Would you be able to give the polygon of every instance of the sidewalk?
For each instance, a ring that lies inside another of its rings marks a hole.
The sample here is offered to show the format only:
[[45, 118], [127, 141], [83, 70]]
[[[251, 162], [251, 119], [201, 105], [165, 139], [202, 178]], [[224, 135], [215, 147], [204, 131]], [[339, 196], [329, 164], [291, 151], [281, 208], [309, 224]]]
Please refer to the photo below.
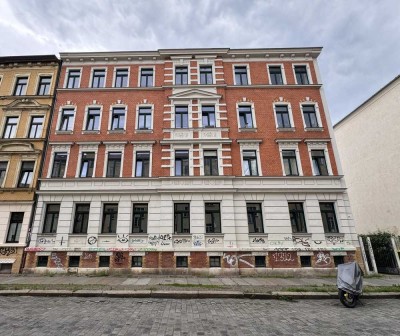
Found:
[[[141, 276], [111, 276], [57, 275], [52, 276], [24, 275], [0, 275], [0, 295], [28, 295], [61, 296], [97, 296], [130, 297], [155, 297], [194, 298], [207, 297], [220, 298], [224, 297], [275, 298], [281, 297], [290, 298], [326, 298], [333, 297], [337, 299], [336, 278], [326, 277], [317, 278], [293, 277], [278, 278], [274, 277], [210, 277], [145, 275]], [[378, 277], [364, 278], [364, 295], [371, 298], [380, 297], [393, 297], [400, 298], [400, 276], [390, 276], [384, 275]]]

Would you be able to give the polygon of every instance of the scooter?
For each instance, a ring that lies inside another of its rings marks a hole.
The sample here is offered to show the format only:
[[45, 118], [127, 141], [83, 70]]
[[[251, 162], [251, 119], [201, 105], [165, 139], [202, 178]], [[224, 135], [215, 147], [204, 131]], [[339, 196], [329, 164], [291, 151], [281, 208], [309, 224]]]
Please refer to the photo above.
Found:
[[341, 302], [345, 307], [350, 308], [354, 308], [357, 304], [359, 300], [359, 296], [362, 294], [363, 280], [363, 272], [358, 263], [354, 262], [342, 264], [338, 264], [337, 285], [339, 292], [339, 298]]

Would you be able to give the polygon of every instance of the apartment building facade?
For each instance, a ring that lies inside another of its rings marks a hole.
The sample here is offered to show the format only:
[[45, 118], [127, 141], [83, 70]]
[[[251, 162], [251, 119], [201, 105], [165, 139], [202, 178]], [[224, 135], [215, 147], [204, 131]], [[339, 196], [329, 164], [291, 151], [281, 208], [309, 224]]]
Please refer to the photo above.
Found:
[[59, 67], [59, 61], [55, 55], [44, 55], [42, 56], [30, 56], [0, 57], [0, 129], [1, 133], [0, 146], [0, 273], [16, 273], [20, 271], [21, 263], [28, 233], [28, 229], [32, 214], [37, 180], [40, 170], [52, 105]]
[[344, 182], [336, 160], [335, 146], [316, 61], [321, 48], [275, 49], [179, 49], [139, 52], [61, 53], [62, 67], [37, 206], [25, 268], [27, 272], [107, 271], [227, 274], [299, 270], [331, 272], [337, 263], [359, 258], [358, 244]]

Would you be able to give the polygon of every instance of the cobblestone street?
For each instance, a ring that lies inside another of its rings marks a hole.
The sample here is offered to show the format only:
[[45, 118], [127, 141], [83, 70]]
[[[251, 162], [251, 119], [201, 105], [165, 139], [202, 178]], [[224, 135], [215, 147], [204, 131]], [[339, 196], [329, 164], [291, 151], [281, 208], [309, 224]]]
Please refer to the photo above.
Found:
[[187, 300], [147, 299], [72, 298], [18, 297], [0, 297], [0, 334], [9, 336], [24, 335], [36, 336], [43, 335], [159, 335], [309, 335], [400, 335], [399, 313], [400, 309], [400, 300], [363, 300], [364, 305], [353, 309], [344, 308], [338, 300], [302, 300], [294, 302], [271, 300], [219, 299]]

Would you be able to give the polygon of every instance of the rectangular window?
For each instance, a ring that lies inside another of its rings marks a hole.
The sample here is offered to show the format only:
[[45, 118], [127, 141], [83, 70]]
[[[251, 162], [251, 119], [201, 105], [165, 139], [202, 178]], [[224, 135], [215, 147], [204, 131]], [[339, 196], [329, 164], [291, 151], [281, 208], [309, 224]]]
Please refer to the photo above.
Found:
[[240, 128], [252, 128], [254, 127], [253, 124], [251, 106], [246, 105], [244, 106], [239, 106], [239, 114]]
[[153, 85], [153, 79], [154, 73], [153, 75], [154, 70], [151, 68], [143, 68], [141, 69], [140, 80], [140, 86], [143, 87], [152, 87]]
[[188, 67], [184, 66], [182, 67], [176, 67], [175, 70], [175, 84], [178, 85], [187, 85], [188, 83]]
[[53, 167], [51, 177], [54, 178], [60, 178], [64, 177], [66, 166], [67, 158], [68, 154], [65, 152], [54, 153]]
[[128, 78], [129, 70], [127, 69], [116, 69], [115, 80], [114, 86], [118, 88], [127, 87], [128, 87]]
[[82, 154], [81, 161], [81, 165], [79, 177], [92, 177], [94, 168], [95, 154], [94, 152], [85, 152], [83, 153]]
[[311, 267], [311, 256], [300, 256], [300, 259], [301, 267]]
[[93, 70], [92, 79], [92, 88], [103, 88], [105, 85], [105, 80], [106, 70], [104, 69], [96, 69], [98, 70]]
[[69, 267], [79, 267], [80, 261], [80, 256], [69, 256], [68, 268]]
[[188, 266], [188, 257], [186, 256], [177, 256], [176, 259], [176, 267], [179, 268], [187, 268]]
[[150, 159], [150, 152], [148, 151], [139, 151], [141, 152], [136, 152], [136, 162], [135, 173], [135, 177], [149, 177]]
[[256, 151], [252, 150], [243, 150], [243, 171], [245, 176], [259, 176], [258, 172], [257, 157]]
[[320, 176], [327, 176], [329, 175], [328, 171], [327, 162], [326, 162], [324, 150], [312, 150], [311, 153], [313, 167], [315, 175]]
[[18, 121], [19, 118], [17, 117], [7, 117], [6, 119], [5, 128], [4, 126], [3, 138], [15, 138], [17, 129]]
[[121, 159], [122, 155], [121, 152], [109, 152], [108, 155], [106, 177], [120, 177], [121, 165]]
[[320, 203], [320, 209], [325, 233], [337, 233], [339, 232], [338, 225], [335, 213], [334, 204], [335, 203]]
[[284, 167], [286, 177], [287, 176], [297, 176], [299, 175], [297, 163], [296, 154], [295, 150], [283, 150], [282, 152], [282, 156]]
[[209, 259], [209, 264], [210, 268], [219, 267], [221, 267], [221, 257], [219, 256], [210, 256]]
[[288, 106], [286, 105], [277, 105], [275, 106], [276, 116], [277, 120], [278, 128], [290, 128], [291, 126], [289, 113]]
[[221, 233], [221, 221], [220, 204], [218, 203], [205, 203], [205, 217], [206, 233]]
[[99, 256], [99, 267], [109, 267], [110, 265], [110, 256]]
[[8, 162], [4, 161], [1, 161], [0, 164], [0, 188], [3, 185], [5, 178], [7, 170]]
[[37, 256], [37, 267], [47, 267], [48, 263], [48, 256]]
[[217, 176], [219, 175], [218, 166], [218, 158], [217, 151], [215, 150], [204, 150], [204, 175], [207, 176]]
[[71, 70], [68, 70], [67, 80], [66, 84], [66, 88], [79, 88], [81, 71], [79, 70], [69, 69]]
[[212, 66], [210, 65], [203, 65], [205, 66], [200, 66], [200, 84], [205, 85], [209, 84], [213, 84], [213, 79]]
[[7, 236], [6, 243], [18, 243], [19, 241], [20, 233], [24, 216], [24, 212], [12, 212], [11, 215], [9, 227]]
[[303, 205], [302, 203], [289, 203], [289, 207], [290, 219], [293, 233], [307, 233], [305, 218], [304, 214]]
[[26, 94], [28, 79], [28, 77], [18, 77], [16, 80], [16, 82], [13, 95], [18, 96], [24, 95]]
[[175, 151], [175, 176], [189, 176], [189, 151], [185, 150], [179, 150]]
[[175, 109], [175, 128], [188, 128], [188, 106], [176, 106]]
[[255, 267], [259, 267], [262, 268], [266, 267], [266, 257], [264, 256], [255, 256]]
[[88, 223], [89, 220], [90, 204], [76, 204], [75, 213], [74, 225], [73, 229], [73, 233], [78, 234], [83, 234], [87, 233]]
[[132, 256], [131, 267], [142, 267], [142, 256]]
[[63, 109], [61, 113], [61, 117], [59, 130], [62, 131], [71, 131], [73, 130], [74, 114], [74, 109]]
[[30, 138], [40, 138], [42, 134], [44, 118], [43, 116], [34, 116], [36, 117], [32, 117], [29, 131], [28, 136]]
[[213, 106], [202, 106], [202, 126], [205, 127], [216, 127], [215, 112], [215, 107]]
[[281, 66], [270, 66], [268, 67], [271, 83], [273, 85], [282, 85], [284, 84], [283, 79]]
[[188, 203], [178, 203], [174, 204], [174, 231], [176, 234], [179, 233], [185, 233], [189, 234], [190, 232], [190, 204]]
[[236, 66], [234, 67], [235, 77], [235, 85], [248, 85], [248, 81], [247, 66]]
[[112, 111], [111, 130], [123, 130], [125, 125], [125, 108], [113, 108]]
[[87, 131], [95, 131], [99, 130], [100, 126], [100, 108], [89, 108], [87, 113], [86, 128]]
[[28, 188], [31, 186], [33, 179], [33, 173], [35, 162], [33, 161], [23, 161], [21, 167], [20, 174], [18, 182], [18, 188]]
[[260, 203], [248, 203], [246, 204], [247, 208], [247, 215], [248, 219], [249, 233], [264, 233], [263, 220], [262, 214], [261, 205]]
[[118, 204], [113, 203], [111, 204], [104, 204], [103, 211], [102, 229], [102, 233], [116, 233], [117, 222], [118, 212]]
[[304, 65], [303, 65], [294, 66], [294, 67], [296, 79], [297, 84], [304, 85], [308, 85], [309, 83], [310, 85], [307, 71], [307, 67]]
[[51, 79], [53, 78], [50, 76], [40, 76], [39, 81], [38, 89], [37, 91], [37, 95], [49, 95], [50, 91]]
[[306, 127], [307, 128], [318, 128], [319, 126], [317, 117], [314, 105], [303, 105], [302, 107], [304, 119]]
[[60, 204], [47, 204], [46, 209], [45, 217], [44, 220], [43, 233], [56, 233], [57, 229], [58, 221], [59, 218]]
[[133, 212], [132, 229], [132, 233], [147, 233], [148, 212], [148, 205], [146, 204], [133, 204]]
[[151, 129], [152, 127], [151, 123], [152, 115], [152, 111], [151, 107], [139, 107], [138, 120], [138, 129], [143, 130]]

